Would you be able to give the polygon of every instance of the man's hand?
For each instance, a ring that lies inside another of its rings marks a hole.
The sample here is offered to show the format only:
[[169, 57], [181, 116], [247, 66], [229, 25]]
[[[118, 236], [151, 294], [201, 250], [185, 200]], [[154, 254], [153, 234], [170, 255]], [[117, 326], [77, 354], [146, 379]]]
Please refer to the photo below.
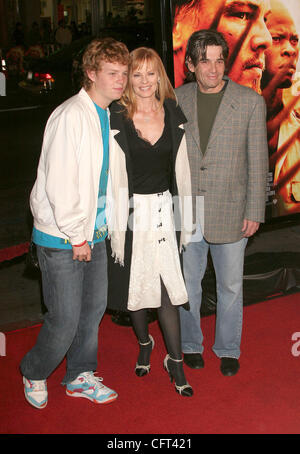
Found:
[[86, 243], [82, 246], [78, 247], [73, 246], [72, 248], [73, 252], [73, 260], [86, 261], [86, 262], [91, 261], [91, 249], [88, 243]]
[[260, 223], [258, 222], [252, 221], [245, 219], [244, 218], [242, 232], [244, 233], [243, 237], [250, 237], [258, 230]]

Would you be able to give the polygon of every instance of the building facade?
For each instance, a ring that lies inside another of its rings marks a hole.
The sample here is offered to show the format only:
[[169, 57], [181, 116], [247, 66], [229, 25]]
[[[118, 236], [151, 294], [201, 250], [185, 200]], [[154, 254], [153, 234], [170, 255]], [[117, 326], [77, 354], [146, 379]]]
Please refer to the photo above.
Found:
[[6, 50], [15, 45], [14, 33], [17, 26], [22, 28], [25, 43], [28, 43], [33, 24], [36, 23], [42, 29], [47, 27], [54, 33], [58, 26], [60, 21], [64, 21], [67, 27], [75, 24], [81, 33], [91, 34], [96, 36], [100, 29], [104, 27], [116, 25], [123, 23], [137, 22], [141, 23], [150, 19], [153, 17], [152, 4], [152, 0], [0, 0], [0, 49]]

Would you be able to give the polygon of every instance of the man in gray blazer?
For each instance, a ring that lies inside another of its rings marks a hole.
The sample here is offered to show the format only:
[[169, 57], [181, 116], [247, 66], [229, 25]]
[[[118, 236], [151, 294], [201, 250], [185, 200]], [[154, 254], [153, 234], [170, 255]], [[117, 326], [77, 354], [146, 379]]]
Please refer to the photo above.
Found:
[[188, 121], [185, 126], [192, 181], [194, 222], [196, 227], [195, 232], [183, 255], [184, 270], [190, 305], [190, 311], [181, 310], [182, 347], [185, 363], [192, 368], [200, 368], [204, 366], [203, 356], [203, 336], [200, 325], [200, 310], [202, 293], [201, 284], [206, 268], [208, 251], [210, 250], [216, 275], [217, 289], [217, 311], [215, 340], [213, 351], [221, 360], [221, 372], [227, 376], [234, 375], [239, 369], [240, 344], [241, 340], [243, 308], [243, 275], [244, 253], [248, 238], [254, 234], [264, 220], [268, 163], [268, 153], [266, 127], [266, 111], [264, 99], [253, 90], [235, 83], [225, 76], [225, 62], [228, 55], [228, 46], [222, 34], [213, 30], [200, 30], [192, 34], [188, 42], [186, 53], [186, 63], [191, 74], [195, 76], [196, 81], [183, 85], [176, 90], [179, 103]]

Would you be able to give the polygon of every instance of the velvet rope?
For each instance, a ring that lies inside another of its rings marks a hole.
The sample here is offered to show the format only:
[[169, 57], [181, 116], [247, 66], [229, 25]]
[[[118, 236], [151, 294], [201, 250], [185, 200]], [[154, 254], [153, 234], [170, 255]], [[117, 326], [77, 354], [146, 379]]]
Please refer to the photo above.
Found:
[[29, 248], [29, 242], [27, 242], [21, 244], [2, 249], [0, 249], [0, 263], [4, 261], [11, 260], [15, 258], [23, 255], [28, 252]]

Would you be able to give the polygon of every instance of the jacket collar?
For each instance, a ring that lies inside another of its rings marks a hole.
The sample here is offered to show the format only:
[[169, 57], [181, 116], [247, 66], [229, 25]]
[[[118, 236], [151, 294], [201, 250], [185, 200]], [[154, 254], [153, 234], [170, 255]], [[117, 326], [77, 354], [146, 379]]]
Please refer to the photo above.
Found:
[[95, 110], [95, 108], [94, 104], [92, 100], [84, 88], [81, 88], [81, 89], [78, 94], [78, 97], [91, 108], [94, 110]]
[[[225, 123], [224, 119], [230, 118], [234, 110], [236, 110], [240, 104], [240, 102], [237, 87], [239, 85], [232, 81], [229, 77], [224, 75], [223, 80], [228, 81], [221, 103], [218, 110], [210, 136], [209, 141], [210, 142], [219, 134]], [[185, 95], [181, 102], [183, 109], [187, 116], [187, 123], [185, 126], [187, 133], [193, 137], [199, 149], [200, 149], [200, 140], [198, 123], [197, 102], [197, 94], [198, 86], [197, 82], [193, 82], [186, 84]]]
[[110, 126], [111, 132], [114, 138], [117, 142], [122, 150], [127, 154], [128, 150], [128, 146], [127, 137], [124, 126], [124, 121], [126, 121], [125, 112], [123, 106], [117, 102], [113, 102], [109, 107], [110, 113]]
[[236, 84], [230, 79], [226, 75], [223, 79], [228, 81], [227, 85], [215, 118], [215, 120], [210, 135], [208, 144], [212, 142], [220, 133], [226, 123], [231, 117], [234, 111], [237, 110], [240, 103], [240, 96], [238, 96], [236, 88], [237, 88]]
[[[87, 92], [84, 88], [81, 88], [79, 92], [78, 91], [78, 96], [82, 102], [83, 101], [93, 112], [93, 113], [97, 114], [97, 111], [94, 103]], [[109, 115], [109, 109], [106, 109]]]
[[[175, 100], [170, 99], [166, 99], [164, 103], [164, 107], [167, 108], [170, 115], [175, 123], [176, 127], [187, 122], [187, 120], [185, 116]], [[117, 102], [113, 102], [109, 107], [111, 114], [111, 129], [121, 130], [122, 126], [122, 122], [124, 117], [124, 109], [122, 105]]]

